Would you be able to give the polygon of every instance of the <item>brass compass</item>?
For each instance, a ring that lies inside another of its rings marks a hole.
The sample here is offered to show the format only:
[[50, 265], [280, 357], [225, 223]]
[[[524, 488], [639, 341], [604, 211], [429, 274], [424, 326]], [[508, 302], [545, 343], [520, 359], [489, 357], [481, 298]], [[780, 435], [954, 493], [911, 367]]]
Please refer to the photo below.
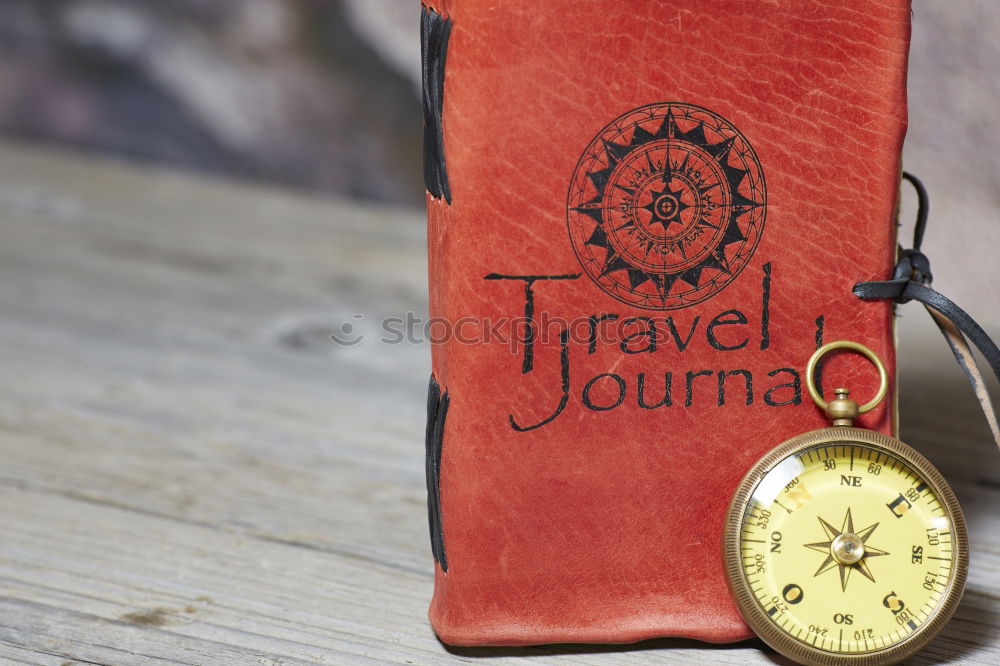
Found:
[[[782, 443], [755, 464], [740, 483], [728, 509], [723, 545], [727, 579], [732, 593], [748, 625], [775, 650], [803, 664], [894, 664], [918, 651], [937, 634], [952, 615], [963, 593], [968, 563], [968, 541], [964, 518], [954, 495], [944, 478], [924, 457], [903, 442], [874, 431], [850, 426], [855, 417], [877, 406], [885, 396], [888, 380], [884, 366], [873, 351], [856, 342], [832, 342], [818, 349], [807, 364], [806, 379], [809, 393], [832, 421], [833, 427], [807, 432]], [[882, 382], [874, 399], [859, 408], [846, 389], [836, 389], [836, 399], [826, 403], [813, 382], [816, 365], [828, 352], [844, 348], [863, 354], [876, 365]]]

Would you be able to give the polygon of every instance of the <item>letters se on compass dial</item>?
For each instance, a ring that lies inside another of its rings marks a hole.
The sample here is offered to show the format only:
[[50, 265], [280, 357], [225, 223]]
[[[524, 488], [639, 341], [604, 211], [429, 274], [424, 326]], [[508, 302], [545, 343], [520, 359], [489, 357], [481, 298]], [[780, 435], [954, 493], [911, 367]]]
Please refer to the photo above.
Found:
[[624, 303], [647, 309], [667, 310], [687, 307], [711, 297], [732, 281], [747, 264], [761, 238], [765, 220], [766, 192], [762, 168], [750, 143], [731, 123], [712, 111], [689, 104], [669, 103], [648, 105], [626, 113], [604, 128], [585, 150], [572, 177], [567, 204], [568, 227], [573, 247], [586, 273], [606, 292]]
[[967, 537], [962, 513], [944, 479], [923, 457], [899, 441], [871, 431], [842, 427], [838, 436], [819, 430], [788, 441], [752, 470], [740, 488], [741, 500], [734, 499], [733, 511], [726, 533], [726, 563], [732, 590], [748, 623], [767, 643], [803, 664], [895, 664], [930, 640], [952, 614], [962, 593], [967, 563]]

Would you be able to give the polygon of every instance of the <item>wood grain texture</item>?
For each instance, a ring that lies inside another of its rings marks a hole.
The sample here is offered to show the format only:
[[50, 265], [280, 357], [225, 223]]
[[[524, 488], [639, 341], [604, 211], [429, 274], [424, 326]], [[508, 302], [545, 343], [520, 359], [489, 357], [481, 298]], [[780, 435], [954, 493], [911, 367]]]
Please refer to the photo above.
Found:
[[[35, 664], [299, 664], [480, 662], [513, 663], [528, 655], [538, 664], [771, 663], [782, 661], [758, 643], [714, 647], [680, 639], [630, 645], [448, 650], [437, 641], [424, 618], [433, 583], [425, 503], [423, 436], [428, 349], [420, 344], [378, 344], [380, 317], [426, 310], [423, 220], [419, 213], [366, 208], [286, 192], [201, 180], [4, 143], [0, 145], [0, 541], [0, 662]], [[995, 663], [1000, 654], [1000, 463], [969, 389], [926, 316], [913, 305], [902, 321], [903, 436], [929, 456], [951, 480], [967, 512], [973, 544], [969, 589], [954, 621], [914, 663]], [[328, 337], [349, 322], [368, 337], [353, 347], [335, 346]]]

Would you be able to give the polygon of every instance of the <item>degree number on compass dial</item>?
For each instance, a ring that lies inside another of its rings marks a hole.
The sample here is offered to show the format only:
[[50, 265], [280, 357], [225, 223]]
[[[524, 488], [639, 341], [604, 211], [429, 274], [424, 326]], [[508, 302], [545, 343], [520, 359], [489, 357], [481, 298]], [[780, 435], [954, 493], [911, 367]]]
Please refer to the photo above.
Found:
[[811, 432], [784, 443], [758, 462], [744, 478], [730, 508], [725, 544], [725, 556], [730, 587], [748, 623], [770, 646], [802, 663], [894, 663], [918, 650], [937, 633], [952, 614], [962, 594], [967, 566], [967, 539], [964, 520], [951, 489], [929, 462], [902, 442], [869, 430], [840, 427]]

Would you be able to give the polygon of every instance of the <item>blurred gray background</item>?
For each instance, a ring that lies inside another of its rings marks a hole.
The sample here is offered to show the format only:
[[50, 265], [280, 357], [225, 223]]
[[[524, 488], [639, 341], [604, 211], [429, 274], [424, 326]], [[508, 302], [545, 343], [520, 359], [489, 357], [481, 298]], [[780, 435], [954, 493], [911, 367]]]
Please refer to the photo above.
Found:
[[0, 0], [0, 132], [189, 168], [268, 180], [355, 197], [422, 206], [419, 34], [419, 2], [407, 0]]
[[[423, 206], [420, 153], [418, 1], [403, 0], [0, 0], [0, 133], [241, 178], [259, 179], [345, 196], [418, 208]], [[927, 248], [934, 262], [936, 284], [982, 318], [1000, 322], [995, 256], [1000, 240], [996, 211], [1000, 202], [1000, 137], [1000, 2], [996, 0], [915, 0], [910, 73], [910, 129], [904, 153], [905, 167], [923, 178], [931, 194], [932, 216]], [[913, 218], [909, 198], [904, 204], [904, 222]]]

